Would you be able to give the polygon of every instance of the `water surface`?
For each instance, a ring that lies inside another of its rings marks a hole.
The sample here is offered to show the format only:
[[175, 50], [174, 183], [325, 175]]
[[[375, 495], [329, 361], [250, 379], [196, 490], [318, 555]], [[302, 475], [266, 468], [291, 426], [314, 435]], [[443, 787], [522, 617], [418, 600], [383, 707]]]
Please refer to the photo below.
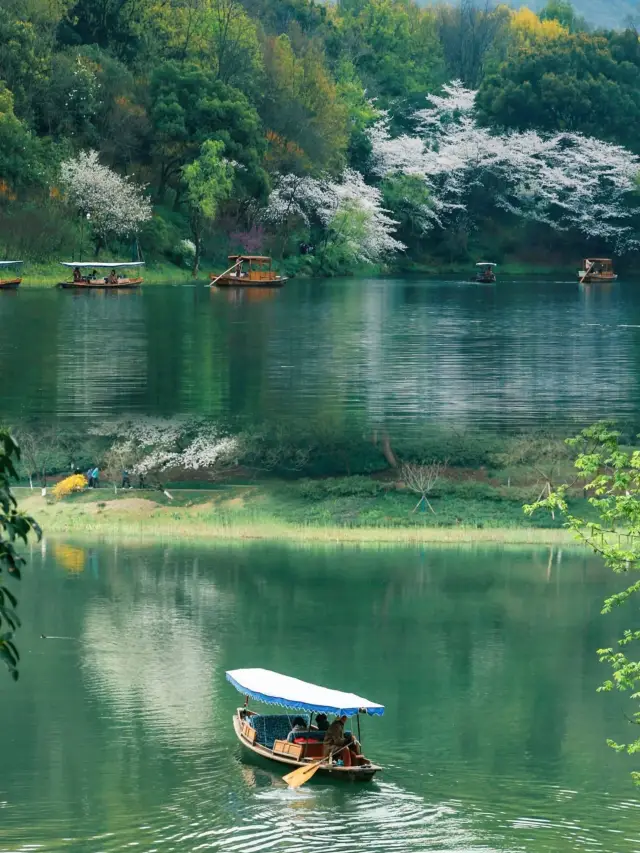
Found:
[[[640, 805], [629, 779], [630, 762], [608, 750], [603, 740], [629, 736], [619, 700], [594, 692], [607, 671], [597, 663], [594, 649], [612, 643], [626, 615], [599, 616], [600, 600], [611, 587], [611, 577], [590, 556], [544, 550], [427, 548], [402, 550], [310, 549], [261, 544], [208, 548], [85, 546], [49, 542], [34, 558], [21, 587], [23, 665], [20, 683], [1, 682], [0, 851], [95, 853], [134, 848], [141, 851], [276, 851], [280, 853], [369, 853], [443, 851], [447, 853], [566, 853], [579, 850], [630, 853], [640, 850]], [[240, 697], [224, 678], [225, 668], [262, 666], [362, 694], [387, 706], [383, 718], [364, 720], [363, 739], [367, 750], [386, 770], [372, 785], [359, 785], [319, 780], [291, 793], [271, 765], [243, 759], [231, 728], [231, 715]], [[73, 639], [40, 640], [40, 633]]]
[[155, 414], [197, 413], [250, 422], [324, 422], [345, 431], [381, 428], [412, 432], [434, 423], [513, 429], [550, 424], [560, 431], [607, 416], [640, 424], [640, 288], [634, 283], [580, 287], [576, 282], [535, 280], [499, 281], [496, 286], [416, 278], [390, 279], [291, 281], [281, 291], [211, 290], [202, 286], [150, 286], [137, 292], [82, 292], [26, 289], [0, 293], [0, 362], [3, 368], [0, 413], [10, 420], [28, 416], [74, 418], [136, 413]]

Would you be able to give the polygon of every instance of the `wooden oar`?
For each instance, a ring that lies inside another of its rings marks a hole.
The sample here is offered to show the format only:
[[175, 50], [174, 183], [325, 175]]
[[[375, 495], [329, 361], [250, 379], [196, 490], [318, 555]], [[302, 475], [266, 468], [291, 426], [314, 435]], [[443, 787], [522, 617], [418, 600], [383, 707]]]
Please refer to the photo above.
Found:
[[283, 779], [290, 788], [297, 788], [304, 784], [314, 776], [320, 766], [344, 749], [348, 749], [348, 746], [340, 747], [329, 755], [317, 761], [301, 767], [284, 776]]
[[232, 270], [238, 267], [239, 263], [237, 262], [232, 266], [227, 270], [226, 270], [205, 286], [211, 287], [215, 285], [217, 281]]
[[580, 284], [584, 282], [584, 280], [589, 273], [592, 267], [593, 267], [593, 263], [590, 263], [587, 267], [584, 274], [580, 280], [579, 282]]

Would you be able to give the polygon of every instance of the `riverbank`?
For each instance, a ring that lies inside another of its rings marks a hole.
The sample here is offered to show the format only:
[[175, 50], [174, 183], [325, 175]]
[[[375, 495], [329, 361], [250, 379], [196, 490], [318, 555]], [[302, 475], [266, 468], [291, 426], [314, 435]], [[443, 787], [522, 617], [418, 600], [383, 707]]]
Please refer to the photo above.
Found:
[[414, 512], [414, 495], [400, 493], [352, 496], [311, 495], [296, 483], [274, 483], [255, 486], [234, 486], [215, 489], [169, 489], [170, 497], [156, 490], [120, 490], [115, 494], [112, 488], [92, 490], [55, 502], [23, 487], [17, 490], [20, 507], [35, 516], [47, 535], [97, 538], [112, 537], [141, 540], [239, 539], [259, 539], [324, 542], [409, 544], [414, 543], [480, 543], [536, 545], [568, 545], [574, 540], [558, 523], [542, 516], [530, 520], [522, 513], [520, 498], [497, 500], [449, 495], [433, 499], [434, 511]]
[[[204, 262], [197, 278], [193, 278], [191, 270], [168, 263], [149, 262], [142, 271], [143, 285], [192, 284], [206, 284], [209, 280], [209, 273], [223, 267], [220, 263]], [[410, 263], [405, 266], [382, 273], [378, 271], [354, 270], [350, 277], [354, 278], [405, 275], [409, 276], [444, 277], [458, 276], [462, 279], [471, 279], [475, 270], [474, 265], [467, 263], [434, 264]], [[58, 262], [44, 263], [25, 262], [22, 272], [22, 288], [44, 288], [55, 287], [60, 281], [70, 277], [70, 271], [64, 269]], [[577, 267], [552, 265], [537, 266], [513, 261], [500, 265], [499, 277], [541, 277], [555, 276], [562, 280], [573, 280]], [[284, 272], [295, 278], [311, 278], [308, 270], [290, 268], [285, 261], [282, 265]]]

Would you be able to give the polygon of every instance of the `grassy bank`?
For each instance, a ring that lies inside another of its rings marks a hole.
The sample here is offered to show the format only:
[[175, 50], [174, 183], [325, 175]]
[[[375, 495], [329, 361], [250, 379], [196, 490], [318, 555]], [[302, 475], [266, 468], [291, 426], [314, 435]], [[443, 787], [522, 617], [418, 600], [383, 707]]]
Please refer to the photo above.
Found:
[[173, 489], [170, 498], [158, 491], [130, 490], [114, 492], [112, 488], [92, 490], [55, 502], [23, 488], [16, 490], [21, 507], [35, 516], [47, 534], [89, 537], [117, 536], [121, 538], [158, 540], [201, 539], [268, 539], [302, 541], [405, 544], [425, 542], [444, 543], [567, 544], [572, 539], [558, 524], [543, 516], [528, 520], [521, 511], [521, 497], [515, 488], [512, 495], [487, 497], [478, 484], [448, 484], [448, 493], [432, 500], [434, 511], [414, 512], [415, 496], [406, 493], [375, 490], [368, 494], [342, 495], [326, 487], [327, 481], [308, 481], [304, 483], [269, 483], [256, 486], [234, 486], [214, 490]]

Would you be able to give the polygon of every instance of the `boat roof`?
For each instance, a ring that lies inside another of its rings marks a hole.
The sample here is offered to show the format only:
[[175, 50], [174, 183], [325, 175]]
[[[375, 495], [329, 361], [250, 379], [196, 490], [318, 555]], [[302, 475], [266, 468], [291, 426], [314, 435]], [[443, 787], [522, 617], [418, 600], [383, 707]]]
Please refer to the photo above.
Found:
[[250, 261], [258, 261], [267, 262], [271, 261], [271, 257], [267, 256], [250, 255], [240, 254], [229, 255], [228, 258], [229, 260], [234, 261], [232, 260], [242, 259]]
[[60, 262], [63, 266], [73, 268], [116, 268], [142, 266], [145, 262], [141, 261], [129, 262], [101, 262], [92, 261], [88, 262]]
[[588, 258], [584, 260], [586, 260], [592, 262], [597, 262], [595, 261], [601, 262], [605, 262], [610, 263], [613, 261], [609, 258]]
[[492, 262], [479, 262], [475, 264], [478, 266], [497, 266], [497, 264]]
[[252, 668], [227, 671], [226, 678], [238, 691], [255, 699], [270, 704], [275, 704], [290, 708], [352, 716], [361, 711], [371, 715], [382, 715], [385, 710], [383, 706], [356, 695], [322, 687], [298, 679], [260, 668]]
[[1, 260], [0, 262], [0, 266], [8, 266], [21, 264], [24, 262], [23, 261]]

